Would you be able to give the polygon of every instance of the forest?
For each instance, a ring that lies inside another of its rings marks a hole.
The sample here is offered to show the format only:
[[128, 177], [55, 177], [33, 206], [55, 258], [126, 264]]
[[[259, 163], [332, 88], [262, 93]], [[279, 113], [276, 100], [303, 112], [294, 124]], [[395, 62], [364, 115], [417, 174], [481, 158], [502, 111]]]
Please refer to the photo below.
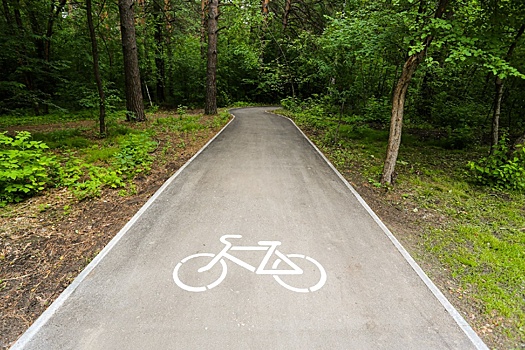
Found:
[[[456, 301], [470, 305], [461, 310], [477, 310], [476, 328], [491, 345], [521, 348], [525, 343], [525, 198], [525, 2], [521, 0], [185, 0], [2, 0], [0, 31], [0, 206], [14, 205], [50, 188], [69, 187], [79, 201], [98, 196], [103, 186], [133, 194], [133, 179], [150, 171], [149, 153], [155, 146], [153, 134], [135, 132], [149, 123], [181, 133], [223, 126], [228, 117], [223, 108], [254, 105], [281, 105], [280, 113], [293, 119], [319, 146], [343, 174], [358, 172], [357, 181], [384, 201], [418, 215], [426, 210], [446, 219], [431, 222], [415, 250], [426, 261], [436, 261], [450, 271], [444, 276], [454, 281]], [[77, 129], [50, 136], [42, 133], [12, 132], [12, 126], [78, 122], [96, 120], [96, 129], [88, 131], [94, 141], [86, 141]], [[79, 156], [81, 147], [99, 152], [97, 159], [112, 165], [108, 170]], [[166, 121], [157, 118], [157, 114], [171, 112], [181, 117]], [[177, 143], [188, 145], [194, 135]], [[87, 172], [91, 178], [79, 184]], [[191, 113], [203, 110], [199, 118]]]
[[[0, 114], [3, 119], [28, 114], [67, 113], [101, 107], [100, 115], [127, 107], [128, 118], [144, 119], [143, 105], [156, 108], [203, 107], [213, 114], [218, 106], [227, 106], [237, 101], [295, 106], [305, 103], [323, 109], [323, 115], [337, 120], [339, 126], [357, 115], [362, 123], [390, 128], [390, 140], [381, 183], [390, 185], [395, 179], [395, 166], [400, 146], [403, 123], [417, 128], [438, 130], [444, 133], [451, 148], [459, 148], [476, 143], [490, 144], [492, 158], [472, 166], [480, 181], [492, 185], [522, 189], [525, 185], [515, 157], [523, 157], [518, 147], [525, 139], [523, 81], [523, 41], [525, 6], [521, 1], [480, 0], [476, 1], [270, 1], [225, 1], [221, 3], [201, 1], [106, 1], [98, 2], [2, 0], [0, 94]], [[101, 135], [106, 131], [101, 121]]]

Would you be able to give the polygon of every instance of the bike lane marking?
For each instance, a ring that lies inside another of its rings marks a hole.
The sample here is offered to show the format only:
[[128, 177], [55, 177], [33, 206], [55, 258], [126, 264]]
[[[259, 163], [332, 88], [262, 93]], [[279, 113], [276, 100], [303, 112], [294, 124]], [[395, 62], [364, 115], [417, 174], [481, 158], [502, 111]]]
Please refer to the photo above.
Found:
[[[258, 275], [272, 275], [279, 284], [290, 291], [301, 293], [315, 292], [323, 287], [327, 280], [327, 273], [323, 266], [316, 260], [303, 254], [288, 254], [286, 255], [275, 249], [277, 246], [281, 245], [281, 241], [259, 241], [260, 246], [233, 246], [231, 242], [227, 241], [227, 238], [241, 238], [241, 235], [223, 235], [219, 240], [226, 245], [217, 255], [212, 253], [202, 253], [194, 254], [182, 259], [175, 267], [173, 271], [173, 280], [178, 287], [189, 292], [204, 292], [216, 287], [225, 279], [227, 272], [226, 258], [240, 266]], [[179, 276], [179, 272], [182, 266], [192, 258], [207, 257], [212, 258], [212, 262], [205, 265], [196, 271], [198, 273], [204, 272], [212, 269], [219, 261], [222, 267], [222, 272], [218, 279], [212, 283], [201, 286], [192, 286], [183, 282]], [[289, 259], [294, 258], [304, 259], [315, 265], [320, 274], [319, 281], [313, 286], [305, 288], [292, 287], [278, 276], [283, 275], [302, 275], [305, 271]], [[234, 256], [227, 253], [231, 250], [236, 251], [267, 251], [257, 269], [249, 264]], [[266, 265], [274, 253], [279, 258], [274, 261], [271, 269], [265, 269]], [[293, 269], [277, 269], [281, 262], [285, 263]]]

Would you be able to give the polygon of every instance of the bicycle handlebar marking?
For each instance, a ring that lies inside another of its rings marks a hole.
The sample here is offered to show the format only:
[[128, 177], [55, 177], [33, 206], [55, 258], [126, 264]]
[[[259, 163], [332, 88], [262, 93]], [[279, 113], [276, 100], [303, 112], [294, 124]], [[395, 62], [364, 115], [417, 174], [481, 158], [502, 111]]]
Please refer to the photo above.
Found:
[[[325, 269], [319, 262], [312, 258], [302, 254], [284, 254], [276, 249], [282, 243], [279, 241], [259, 241], [257, 246], [234, 246], [228, 239], [233, 238], [237, 239], [243, 237], [240, 235], [224, 235], [218, 240], [226, 246], [217, 254], [207, 253], [200, 253], [191, 255], [181, 260], [175, 267], [173, 271], [173, 278], [176, 284], [184, 290], [191, 292], [203, 292], [219, 285], [225, 278], [227, 274], [227, 268], [226, 259], [246, 269], [259, 275], [272, 275], [279, 284], [290, 291], [301, 293], [313, 292], [322, 288], [326, 282], [327, 276]], [[204, 283], [204, 286], [192, 286], [183, 282], [179, 275], [180, 271], [184, 264], [191, 260], [198, 258], [204, 258], [207, 263], [203, 262], [203, 266], [197, 269], [197, 274], [205, 272], [210, 270], [219, 263], [222, 267], [222, 271], [219, 277], [214, 281], [208, 284]], [[306, 288], [300, 288], [291, 286], [282, 280], [280, 276], [289, 275], [302, 275], [306, 272], [289, 258], [302, 259], [301, 262], [307, 261], [315, 266], [316, 272], [319, 276], [319, 280], [314, 286]], [[230, 251], [267, 251], [257, 268], [228, 253]], [[271, 268], [267, 268], [268, 262], [273, 255], [278, 256]], [[278, 268], [281, 263], [285, 265], [284, 269]]]

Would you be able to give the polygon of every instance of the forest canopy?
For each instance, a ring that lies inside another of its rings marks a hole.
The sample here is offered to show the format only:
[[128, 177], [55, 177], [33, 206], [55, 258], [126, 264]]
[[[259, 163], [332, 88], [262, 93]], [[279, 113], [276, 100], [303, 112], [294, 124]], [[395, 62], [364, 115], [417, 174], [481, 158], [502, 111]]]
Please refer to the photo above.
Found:
[[[138, 58], [138, 91], [134, 105], [201, 108], [212, 90], [217, 106], [227, 106], [238, 101], [307, 107], [322, 109], [324, 118], [332, 118], [337, 115], [360, 116], [361, 120], [376, 127], [390, 128], [389, 146], [382, 182], [392, 183], [403, 125], [439, 130], [449, 133], [449, 148], [460, 148], [470, 144], [490, 143], [492, 153], [505, 147], [509, 159], [525, 139], [525, 82], [523, 33], [525, 29], [525, 3], [520, 0], [499, 1], [495, 0], [376, 0], [372, 1], [274, 0], [187, 1], [169, 0], [72, 1], [68, 0], [2, 0], [2, 19], [0, 23], [0, 116], [13, 117], [29, 113], [42, 114], [104, 107], [110, 112], [130, 105], [130, 96], [126, 89], [126, 59], [131, 53], [123, 54], [124, 40], [122, 9], [125, 3], [132, 12], [132, 25], [136, 38], [134, 49]], [[98, 41], [99, 91], [93, 73], [93, 40]], [[209, 55], [216, 55], [213, 77], [210, 81]], [[87, 19], [88, 4], [92, 15], [93, 31], [91, 37]], [[128, 115], [129, 119], [144, 119], [140, 112]], [[499, 146], [501, 135], [507, 144]], [[214, 15], [209, 8], [219, 6]], [[210, 48], [210, 37], [217, 44]]]

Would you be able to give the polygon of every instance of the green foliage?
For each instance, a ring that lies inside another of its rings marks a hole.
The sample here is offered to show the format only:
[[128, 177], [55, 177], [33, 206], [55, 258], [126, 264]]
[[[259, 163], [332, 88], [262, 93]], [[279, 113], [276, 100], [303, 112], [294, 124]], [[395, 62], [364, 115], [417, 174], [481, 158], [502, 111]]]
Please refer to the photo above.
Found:
[[98, 145], [93, 145], [89, 150], [84, 158], [87, 163], [93, 163], [102, 162], [107, 163], [111, 160], [115, 153], [119, 151], [118, 147], [112, 147], [108, 145], [101, 147]]
[[88, 120], [92, 119], [92, 114], [88, 111], [80, 111], [72, 113], [60, 111], [49, 114], [43, 116], [39, 116], [29, 115], [24, 111], [21, 112], [24, 114], [13, 114], [0, 116], [0, 127], [32, 125], [38, 124], [39, 125], [71, 122], [83, 120]]
[[477, 143], [478, 141], [477, 133], [475, 129], [465, 125], [465, 126], [452, 129], [453, 128], [447, 128], [448, 137], [442, 141], [437, 143], [445, 149], [449, 149], [453, 150], [464, 149], [471, 147]]
[[4, 205], [12, 202], [18, 202], [25, 198], [45, 189], [48, 185], [52, 183], [54, 174], [57, 169], [57, 164], [56, 157], [49, 155], [46, 151], [49, 147], [44, 143], [37, 141], [32, 141], [31, 136], [29, 132], [20, 132], [13, 138], [8, 136], [4, 132], [0, 134], [0, 205]]
[[181, 119], [187, 116], [187, 107], [182, 105], [179, 105], [177, 108], [177, 113]]
[[88, 147], [93, 143], [83, 136], [83, 130], [80, 128], [76, 128], [74, 129], [63, 129], [45, 133], [43, 132], [34, 133], [32, 137], [34, 140], [41, 141], [47, 144], [51, 149], [60, 148], [83, 148]]
[[102, 187], [107, 186], [111, 188], [116, 188], [125, 186], [125, 182], [117, 172], [117, 171], [110, 168], [97, 166], [87, 163], [73, 155], [69, 155], [59, 171], [60, 179], [60, 184], [71, 189], [74, 195], [80, 200], [99, 196]]
[[[77, 103], [83, 108], [94, 110], [97, 110], [99, 107], [100, 99], [99, 94], [94, 85], [91, 89], [86, 87], [82, 86], [79, 92], [80, 96], [84, 96]], [[118, 90], [112, 89], [107, 86], [104, 86], [105, 100], [105, 107], [107, 112], [117, 111], [116, 110], [123, 105], [123, 100], [120, 96]]]
[[114, 155], [113, 165], [117, 174], [121, 175], [127, 179], [133, 179], [133, 177], [139, 173], [148, 172], [153, 158], [149, 153], [153, 151], [157, 145], [156, 141], [152, 141], [149, 135], [144, 133], [140, 134], [132, 134], [121, 143], [119, 152]]
[[476, 162], [472, 161], [468, 163], [468, 167], [473, 177], [478, 183], [498, 189], [502, 190], [507, 189], [521, 191], [525, 191], [525, 147], [519, 146], [514, 153], [509, 154], [508, 141], [507, 137], [502, 137], [500, 141], [493, 151], [492, 155], [483, 158]]
[[[103, 187], [117, 188], [123, 187], [138, 174], [148, 172], [153, 158], [149, 153], [155, 149], [157, 143], [146, 133], [130, 134], [122, 138], [118, 147], [101, 148], [96, 145], [86, 149], [90, 144], [80, 146], [86, 154], [82, 157], [77, 156], [74, 143], [64, 142], [60, 145], [68, 150], [63, 156], [58, 157], [49, 153], [49, 148], [44, 142], [31, 140], [31, 134], [27, 132], [20, 132], [14, 138], [7, 136], [5, 132], [0, 134], [0, 205], [4, 205], [14, 202], [18, 202], [39, 192], [50, 186], [64, 186], [70, 189], [78, 199], [89, 198], [99, 196]], [[68, 139], [68, 134], [62, 131], [50, 134], [49, 139], [56, 139], [57, 135], [67, 141], [75, 140], [76, 135]], [[98, 162], [106, 162], [104, 166], [94, 165]], [[186, 124], [187, 128], [191, 129], [193, 124]]]
[[[146, 133], [135, 134], [131, 133], [120, 140], [118, 147], [105, 148], [101, 149], [97, 146], [92, 147], [82, 159], [71, 153], [66, 154], [63, 163], [59, 170], [60, 185], [70, 188], [78, 199], [90, 198], [99, 196], [103, 187], [116, 188], [125, 187], [127, 183], [132, 186], [130, 182], [137, 174], [148, 172], [153, 158], [149, 153], [156, 147], [156, 143]], [[101, 161], [107, 165], [101, 166], [93, 164]]]
[[178, 112], [183, 112], [182, 117], [177, 118], [173, 117], [169, 117], [161, 118], [156, 119], [155, 124], [160, 125], [165, 125], [169, 127], [172, 131], [185, 132], [193, 132], [204, 129], [206, 126], [200, 123], [200, 116], [192, 116], [185, 114], [184, 109], [182, 109]]

